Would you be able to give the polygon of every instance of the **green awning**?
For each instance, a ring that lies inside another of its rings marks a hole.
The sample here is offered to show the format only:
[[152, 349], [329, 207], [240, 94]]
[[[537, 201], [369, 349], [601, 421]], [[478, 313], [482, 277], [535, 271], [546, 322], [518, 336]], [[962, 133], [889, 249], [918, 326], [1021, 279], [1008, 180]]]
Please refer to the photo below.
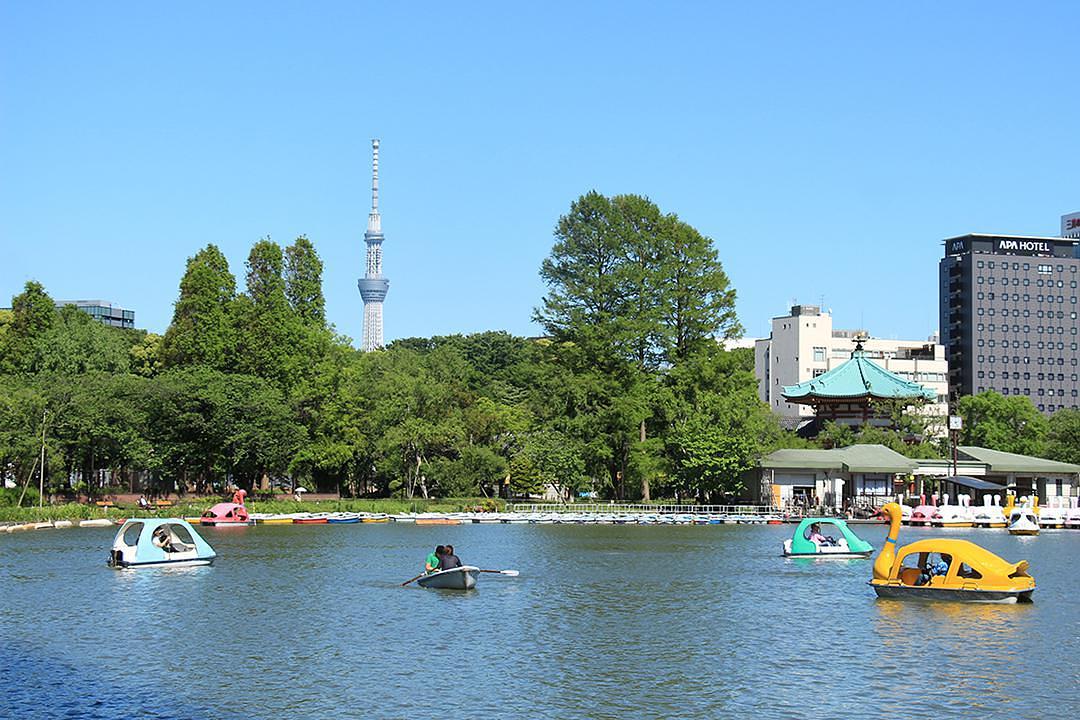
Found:
[[835, 470], [850, 473], [884, 473], [888, 474], [909, 473], [917, 467], [916, 462], [882, 445], [874, 444], [866, 444], [828, 450], [820, 449], [786, 449], [778, 450], [763, 458], [760, 464], [763, 468], [778, 470]]
[[961, 454], [969, 458], [986, 464], [990, 472], [996, 474], [1008, 473], [1032, 475], [1069, 475], [1080, 474], [1080, 465], [1071, 464], [1047, 459], [995, 450], [974, 446], [961, 446], [957, 448]]

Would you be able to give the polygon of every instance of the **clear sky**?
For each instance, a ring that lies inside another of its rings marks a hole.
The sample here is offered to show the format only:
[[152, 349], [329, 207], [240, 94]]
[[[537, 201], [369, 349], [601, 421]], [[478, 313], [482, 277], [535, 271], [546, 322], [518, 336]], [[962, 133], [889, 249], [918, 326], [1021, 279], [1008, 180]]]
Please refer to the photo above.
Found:
[[545, 292], [537, 268], [550, 250], [555, 220], [585, 191], [644, 194], [713, 238], [738, 294], [738, 312], [749, 335], [768, 334], [768, 321], [796, 301], [832, 307], [837, 327], [867, 326], [876, 336], [923, 339], [937, 327], [937, 265], [943, 238], [968, 232], [1057, 235], [1060, 215], [1080, 210], [1080, 55], [1077, 51], [1080, 3], [952, 2], [621, 2], [459, 3], [261, 2], [106, 3], [0, 1], [0, 306], [35, 278], [57, 299], [106, 299], [136, 311], [137, 325], [160, 333], [168, 326], [186, 258], [211, 241], [223, 248], [241, 285], [248, 249], [264, 235], [286, 245], [301, 232], [311, 237], [326, 265], [324, 284], [329, 320], [358, 344], [363, 316], [355, 279], [363, 274], [363, 234], [370, 205], [370, 138], [380, 137], [384, 267], [391, 284], [384, 311], [386, 339], [501, 329], [534, 335], [531, 312]]

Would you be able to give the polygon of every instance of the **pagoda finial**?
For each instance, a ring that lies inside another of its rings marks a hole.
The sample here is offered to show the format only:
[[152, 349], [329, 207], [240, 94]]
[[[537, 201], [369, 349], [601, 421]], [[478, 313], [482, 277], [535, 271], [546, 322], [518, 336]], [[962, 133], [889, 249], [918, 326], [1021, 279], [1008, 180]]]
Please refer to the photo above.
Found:
[[855, 348], [851, 357], [855, 357], [858, 352], [860, 354], [864, 351], [863, 344], [870, 339], [866, 333], [856, 333], [852, 338], [852, 342], [855, 343]]

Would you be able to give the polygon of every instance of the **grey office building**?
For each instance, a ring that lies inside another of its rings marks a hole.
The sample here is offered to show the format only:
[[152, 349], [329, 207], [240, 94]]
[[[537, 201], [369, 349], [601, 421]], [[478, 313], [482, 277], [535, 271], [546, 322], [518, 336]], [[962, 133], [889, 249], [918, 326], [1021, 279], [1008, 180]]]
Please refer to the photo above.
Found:
[[1080, 406], [1078, 395], [1078, 281], [1080, 277], [1080, 239], [971, 234], [945, 240], [945, 255], [939, 265], [939, 301], [941, 340], [949, 363], [950, 403], [962, 396], [993, 390], [1004, 395], [1026, 395], [1044, 413]]
[[61, 300], [55, 302], [55, 307], [60, 308], [66, 305], [73, 305], [102, 323], [113, 327], [133, 329], [135, 325], [135, 311], [124, 309], [112, 303], [100, 300]]

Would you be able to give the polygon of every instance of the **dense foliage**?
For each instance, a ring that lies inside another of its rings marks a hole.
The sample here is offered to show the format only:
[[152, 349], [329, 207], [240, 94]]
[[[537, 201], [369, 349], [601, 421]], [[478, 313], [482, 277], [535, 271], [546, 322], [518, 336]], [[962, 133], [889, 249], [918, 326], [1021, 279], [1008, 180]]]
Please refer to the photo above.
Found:
[[[221, 491], [232, 484], [252, 490], [305, 486], [352, 496], [409, 498], [524, 495], [553, 490], [566, 499], [582, 495], [629, 500], [653, 497], [713, 500], [742, 493], [745, 476], [762, 454], [776, 447], [807, 444], [782, 429], [757, 396], [750, 350], [725, 350], [718, 341], [741, 333], [734, 311], [735, 296], [711, 240], [639, 195], [608, 198], [594, 192], [580, 197], [556, 226], [554, 247], [540, 270], [549, 290], [534, 313], [548, 337], [530, 340], [499, 332], [397, 340], [378, 352], [360, 353], [326, 324], [321, 259], [306, 236], [284, 249], [269, 239], [258, 240], [247, 258], [242, 293], [222, 251], [210, 244], [188, 260], [170, 326], [164, 335], [105, 327], [72, 306], [57, 310], [43, 286], [31, 281], [0, 316], [0, 466], [9, 502], [37, 475], [44, 438], [47, 492], [96, 495], [106, 487], [134, 487], [146, 491]], [[1077, 461], [1078, 414], [1063, 412], [1048, 421], [1009, 398], [965, 398], [966, 442], [1024, 452], [1046, 448], [1055, 457]], [[912, 455], [935, 452], [928, 442], [911, 443], [912, 428], [897, 432], [827, 428], [822, 443], [883, 442]]]

